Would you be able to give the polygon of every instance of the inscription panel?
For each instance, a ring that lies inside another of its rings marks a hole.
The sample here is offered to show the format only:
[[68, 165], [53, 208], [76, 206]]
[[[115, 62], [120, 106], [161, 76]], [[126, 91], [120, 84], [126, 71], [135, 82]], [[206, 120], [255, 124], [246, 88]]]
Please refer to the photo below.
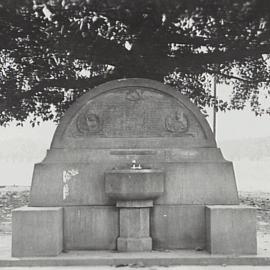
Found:
[[67, 136], [70, 137], [122, 137], [132, 138], [157, 137], [190, 137], [203, 138], [204, 134], [199, 123], [190, 111], [187, 110], [178, 100], [171, 96], [164, 93], [147, 88], [128, 87], [120, 89], [116, 89], [102, 94], [90, 100], [84, 108], [76, 115], [67, 129]]

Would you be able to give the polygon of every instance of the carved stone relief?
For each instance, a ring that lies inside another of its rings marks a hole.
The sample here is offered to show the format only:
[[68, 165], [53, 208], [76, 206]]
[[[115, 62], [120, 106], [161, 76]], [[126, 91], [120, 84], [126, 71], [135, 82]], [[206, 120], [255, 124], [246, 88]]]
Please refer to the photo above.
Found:
[[133, 102], [139, 102], [139, 101], [143, 100], [143, 95], [144, 91], [140, 89], [136, 89], [134, 90], [130, 90], [126, 92], [126, 100]]
[[183, 106], [173, 97], [160, 92], [145, 88], [140, 88], [130, 87], [107, 92], [96, 97], [89, 101], [76, 117], [67, 130], [68, 136], [77, 137], [87, 136], [115, 138], [133, 138], [160, 137], [187, 137], [204, 136], [199, 124], [189, 111]]
[[174, 133], [178, 133], [182, 134], [187, 132], [189, 127], [188, 119], [186, 115], [181, 111], [178, 110], [178, 111], [172, 113], [165, 118], [165, 129], [170, 132]]
[[102, 119], [96, 114], [90, 110], [85, 113], [82, 113], [77, 119], [77, 128], [80, 133], [85, 134], [100, 134], [102, 131]]

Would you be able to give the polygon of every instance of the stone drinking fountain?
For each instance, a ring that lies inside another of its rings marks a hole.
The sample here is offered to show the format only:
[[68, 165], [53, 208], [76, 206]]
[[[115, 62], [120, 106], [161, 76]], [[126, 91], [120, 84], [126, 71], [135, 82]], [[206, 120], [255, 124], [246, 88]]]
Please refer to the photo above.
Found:
[[150, 210], [153, 206], [153, 201], [161, 195], [164, 191], [164, 171], [153, 169], [143, 169], [140, 164], [137, 165], [135, 160], [133, 160], [132, 165], [129, 169], [116, 169], [106, 172], [105, 173], [105, 192], [110, 197], [116, 201], [116, 205], [119, 209], [120, 227], [120, 234], [117, 240], [117, 251], [148, 251], [152, 250], [152, 239], [150, 236]]
[[175, 89], [155, 81], [143, 79], [125, 79], [105, 83], [91, 90], [76, 101], [67, 111], [58, 126], [45, 159], [34, 167], [29, 206], [13, 210], [12, 239], [12, 255], [16, 257], [56, 256], [62, 252], [88, 250], [126, 251], [131, 252], [140, 251], [185, 249], [190, 250], [204, 250], [212, 254], [256, 254], [256, 218], [254, 209], [239, 205], [235, 176], [232, 163], [224, 159], [207, 121], [197, 107]]

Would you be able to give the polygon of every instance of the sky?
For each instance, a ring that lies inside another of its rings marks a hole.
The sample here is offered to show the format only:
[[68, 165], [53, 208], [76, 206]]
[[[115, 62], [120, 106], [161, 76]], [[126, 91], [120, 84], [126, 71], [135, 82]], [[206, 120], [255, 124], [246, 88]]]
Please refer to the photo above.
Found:
[[[254, 113], [248, 110], [242, 111], [232, 111], [224, 113], [225, 112], [218, 112], [217, 114], [216, 131], [217, 135], [216, 136], [217, 142], [222, 142], [222, 141], [239, 139], [252, 138], [266, 137], [270, 136], [270, 115], [259, 116], [255, 116]], [[212, 127], [212, 116], [207, 119]]]

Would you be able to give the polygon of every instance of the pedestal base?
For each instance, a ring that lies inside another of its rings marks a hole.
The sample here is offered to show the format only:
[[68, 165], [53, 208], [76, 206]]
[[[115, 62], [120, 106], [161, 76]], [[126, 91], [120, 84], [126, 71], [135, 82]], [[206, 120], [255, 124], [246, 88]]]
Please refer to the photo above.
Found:
[[206, 217], [207, 249], [211, 254], [234, 254], [238, 255], [251, 254], [256, 254], [257, 250], [256, 233], [256, 209], [254, 208], [238, 205], [217, 205], [213, 206], [206, 206]]
[[117, 250], [120, 251], [152, 251], [152, 239], [150, 236], [150, 219], [149, 215], [150, 209], [153, 205], [153, 200], [143, 200], [139, 201], [133, 200], [135, 201], [121, 201], [117, 202], [117, 207], [121, 209], [119, 210], [120, 216], [119, 220], [120, 222], [120, 235], [117, 241]]
[[127, 238], [119, 237], [117, 240], [117, 247], [118, 251], [127, 251], [125, 252], [134, 251], [151, 251], [152, 249], [152, 239], [151, 237], [139, 238]]
[[57, 256], [63, 250], [63, 209], [60, 207], [24, 207], [13, 210], [12, 214], [12, 257], [23, 257], [46, 256]]

